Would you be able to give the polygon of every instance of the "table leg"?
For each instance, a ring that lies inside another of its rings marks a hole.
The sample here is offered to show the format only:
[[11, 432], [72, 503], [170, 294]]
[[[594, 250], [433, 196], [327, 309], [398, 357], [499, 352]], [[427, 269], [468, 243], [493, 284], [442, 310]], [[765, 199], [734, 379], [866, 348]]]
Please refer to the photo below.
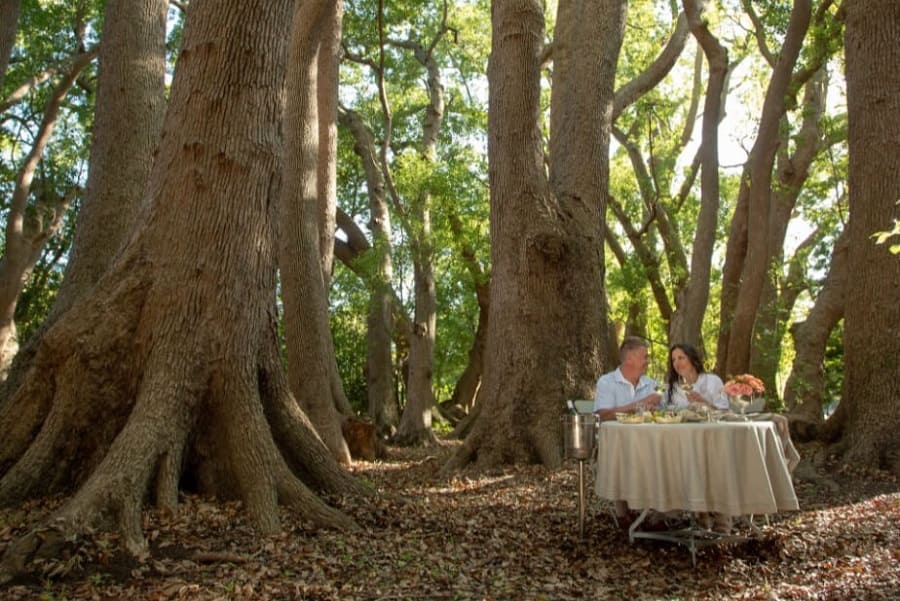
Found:
[[637, 530], [638, 526], [642, 523], [649, 513], [651, 509], [644, 509], [642, 512], [629, 527], [629, 540], [632, 544], [635, 538], [640, 534]]
[[728, 543], [749, 540], [745, 537], [736, 535], [728, 535], [708, 530], [697, 525], [693, 512], [690, 513], [690, 522], [687, 528], [656, 532], [649, 532], [638, 530], [639, 525], [644, 521], [651, 510], [645, 508], [629, 528], [629, 540], [632, 544], [638, 538], [644, 539], [657, 540], [674, 543], [686, 547], [690, 553], [693, 567], [696, 567], [696, 554], [699, 549], [708, 545]]

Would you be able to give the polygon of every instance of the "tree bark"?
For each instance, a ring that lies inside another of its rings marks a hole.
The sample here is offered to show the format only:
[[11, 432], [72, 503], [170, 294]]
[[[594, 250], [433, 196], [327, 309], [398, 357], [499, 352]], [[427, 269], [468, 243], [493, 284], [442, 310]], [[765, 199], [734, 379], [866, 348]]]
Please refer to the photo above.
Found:
[[[5, 505], [56, 491], [77, 491], [52, 519], [53, 528], [69, 532], [103, 525], [107, 516], [129, 550], [145, 549], [139, 513], [147, 491], [159, 507], [173, 508], [180, 482], [225, 497], [239, 496], [257, 530], [266, 534], [279, 530], [278, 503], [292, 504], [313, 524], [352, 528], [352, 521], [320, 500], [303, 481], [319, 490], [346, 493], [363, 490], [327, 453], [288, 391], [278, 354], [275, 311], [275, 228], [282, 149], [280, 136], [285, 60], [292, 4], [286, 0], [262, 3], [234, 1], [191, 4], [158, 155], [149, 178], [147, 215], [117, 260], [96, 287], [48, 330], [35, 357], [35, 366], [12, 401], [0, 408], [0, 427], [10, 443], [0, 448], [0, 499]], [[39, 432], [18, 427], [20, 411], [35, 403], [52, 407]], [[0, 573], [4, 581], [15, 559], [35, 546], [36, 533], [8, 546]]]
[[[375, 254], [372, 276], [367, 283], [370, 293], [367, 315], [367, 349], [366, 372], [368, 411], [380, 436], [393, 436], [398, 425], [400, 413], [394, 389], [391, 341], [393, 304], [391, 282], [393, 275], [392, 252], [390, 236], [391, 219], [386, 198], [384, 175], [380, 168], [374, 134], [365, 124], [358, 113], [347, 110], [340, 113], [341, 123], [348, 127], [354, 139], [354, 152], [360, 157], [367, 185], [370, 213], [369, 229], [372, 233], [373, 242], [370, 246], [360, 231], [358, 235], [362, 243]], [[353, 235], [358, 229], [353, 220], [346, 216], [344, 229], [349, 241], [353, 241]]]
[[747, 251], [741, 278], [740, 293], [737, 297], [730, 325], [725, 374], [735, 374], [748, 370], [751, 350], [753, 326], [769, 264], [769, 217], [771, 198], [772, 169], [779, 142], [778, 128], [786, 109], [786, 99], [793, 69], [799, 55], [810, 20], [811, 10], [810, 0], [796, 0], [793, 5], [789, 25], [766, 92], [757, 137], [749, 157], [749, 189], [747, 223]]
[[714, 371], [724, 376], [732, 373], [727, 371], [728, 367], [729, 347], [732, 330], [731, 324], [741, 287], [741, 275], [745, 263], [748, 239], [749, 171], [745, 163], [740, 180], [737, 199], [729, 228], [722, 275], [720, 302], [719, 329], [716, 348], [716, 366]]
[[[333, 270], [336, 217], [337, 176], [336, 171], [337, 140], [340, 45], [342, 32], [343, 0], [335, 0], [329, 4], [329, 9], [321, 25], [320, 40], [316, 70], [318, 75], [317, 90], [319, 148], [317, 179], [319, 238], [319, 245], [322, 276], [326, 291], [328, 290]], [[343, 387], [338, 394], [343, 395]]]
[[769, 222], [769, 266], [754, 324], [753, 344], [750, 356], [750, 371], [764, 382], [767, 391], [777, 392], [776, 377], [781, 360], [782, 342], [794, 303], [801, 290], [802, 282], [787, 278], [792, 266], [808, 257], [808, 248], [799, 247], [795, 258], [788, 262], [788, 273], [785, 273], [784, 245], [792, 214], [809, 173], [809, 169], [821, 148], [824, 137], [820, 123], [825, 111], [825, 96], [828, 72], [822, 68], [806, 85], [801, 109], [803, 116], [801, 126], [794, 136], [794, 152], [789, 152], [789, 125], [783, 120], [782, 129], [782, 141], [778, 152], [775, 173], [776, 183], [772, 192]]
[[[791, 415], [791, 419], [815, 426], [823, 422], [822, 397], [824, 382], [824, 359], [826, 346], [830, 333], [844, 315], [848, 271], [847, 266], [847, 230], [845, 229], [836, 243], [832, 255], [829, 271], [812, 308], [804, 321], [795, 323], [791, 329], [796, 353], [790, 375], [785, 386], [785, 404]], [[807, 432], [805, 438], [814, 433]]]
[[687, 343], [702, 349], [702, 324], [708, 303], [712, 257], [715, 241], [719, 207], [719, 179], [718, 128], [721, 118], [728, 63], [727, 51], [712, 34], [701, 18], [697, 0], [682, 0], [692, 33], [703, 50], [709, 66], [709, 76], [704, 106], [701, 140], [701, 207], [698, 215], [691, 257], [690, 277], [686, 285], [680, 292], [673, 321], [670, 326], [670, 341]]
[[21, 6], [21, 0], [0, 0], [0, 90], [2, 90], [8, 63], [14, 46]]
[[846, 13], [845, 48], [848, 109], [849, 171], [850, 208], [848, 269], [854, 280], [848, 289], [844, 327], [845, 375], [841, 406], [847, 409], [847, 420], [842, 436], [847, 462], [867, 467], [889, 467], [900, 474], [900, 463], [897, 459], [898, 444], [900, 384], [897, 359], [900, 355], [900, 257], [891, 253], [888, 244], [878, 244], [872, 234], [889, 231], [900, 217], [900, 74], [896, 67], [900, 62], [900, 4], [891, 0], [850, 0], [845, 3]]
[[80, 210], [71, 254], [64, 281], [59, 290], [52, 315], [60, 315], [96, 283], [108, 268], [131, 231], [138, 213], [159, 139], [166, 107], [165, 92], [165, 45], [167, 1], [111, 0], [106, 3], [101, 45], [98, 58], [99, 70], [95, 117], [91, 141], [90, 167], [84, 201]]
[[565, 398], [589, 398], [594, 383], [605, 364], [606, 324], [598, 299], [603, 299], [603, 218], [609, 179], [608, 150], [613, 100], [613, 78], [624, 27], [625, 3], [617, 0], [585, 3], [560, 1], [554, 43], [554, 81], [551, 100], [550, 177], [545, 176], [540, 123], [540, 74], [544, 26], [542, 4], [532, 0], [495, 1], [492, 6], [492, 51], [488, 74], [490, 88], [488, 154], [490, 164], [492, 264], [490, 295], [491, 299], [485, 370], [479, 404], [481, 414], [460, 450], [443, 468], [448, 472], [473, 462], [478, 466], [535, 461], [557, 468], [562, 460], [558, 421]]
[[[411, 224], [410, 236], [414, 276], [414, 326], [409, 342], [408, 400], [402, 414], [397, 432], [393, 438], [396, 445], [432, 444], [436, 441], [431, 426], [433, 408], [435, 404], [433, 389], [434, 352], [436, 332], [437, 305], [434, 268], [434, 252], [431, 228], [432, 193], [427, 187], [418, 191], [410, 206], [407, 222]], [[426, 70], [426, 84], [429, 101], [426, 107], [423, 122], [421, 157], [427, 168], [432, 168], [437, 156], [438, 136], [443, 124], [445, 109], [444, 90], [440, 69], [434, 55], [434, 49], [447, 32], [446, 4], [441, 28], [427, 47], [412, 41], [393, 44], [412, 50], [416, 59]]]
[[328, 310], [320, 241], [320, 192], [334, 185], [319, 183], [320, 177], [327, 177], [334, 169], [320, 163], [320, 158], [334, 155], [333, 151], [320, 148], [323, 143], [334, 143], [334, 136], [320, 133], [319, 100], [326, 94], [318, 90], [318, 66], [325, 61], [319, 59], [323, 37], [329, 34], [324, 25], [337, 23], [334, 13], [339, 11], [337, 0], [304, 0], [297, 4], [293, 19], [286, 85], [288, 91], [284, 122], [285, 142], [284, 178], [280, 203], [279, 260], [283, 304], [288, 378], [292, 391], [325, 443], [339, 462], [349, 464], [351, 457], [341, 429], [341, 422], [332, 388], [332, 378], [337, 368], [328, 320]]

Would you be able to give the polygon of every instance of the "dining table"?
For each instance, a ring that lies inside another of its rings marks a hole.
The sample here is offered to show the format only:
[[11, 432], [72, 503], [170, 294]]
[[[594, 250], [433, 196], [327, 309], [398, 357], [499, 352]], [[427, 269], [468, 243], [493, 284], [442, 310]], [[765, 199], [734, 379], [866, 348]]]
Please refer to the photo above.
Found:
[[[773, 422], [740, 419], [733, 421], [695, 422], [666, 424], [603, 422], [600, 427], [595, 462], [595, 494], [601, 498], [626, 501], [629, 508], [641, 512], [629, 529], [629, 539], [644, 538], [667, 540], [688, 546], [696, 564], [696, 550], [703, 545], [732, 540], [739, 537], [718, 534], [696, 526], [693, 519], [695, 513], [719, 513], [731, 516], [761, 516], [799, 509], [782, 438]], [[692, 527], [665, 532], [642, 531], [639, 527], [650, 511], [664, 512], [689, 511]]]

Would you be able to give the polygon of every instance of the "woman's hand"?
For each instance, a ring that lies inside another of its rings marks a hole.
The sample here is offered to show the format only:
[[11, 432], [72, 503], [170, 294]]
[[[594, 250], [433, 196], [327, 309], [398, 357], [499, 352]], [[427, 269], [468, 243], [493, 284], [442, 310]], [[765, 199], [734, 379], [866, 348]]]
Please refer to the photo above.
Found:
[[696, 403], [708, 405], [712, 406], [699, 392], [691, 390], [686, 393], [687, 398], [690, 403]]

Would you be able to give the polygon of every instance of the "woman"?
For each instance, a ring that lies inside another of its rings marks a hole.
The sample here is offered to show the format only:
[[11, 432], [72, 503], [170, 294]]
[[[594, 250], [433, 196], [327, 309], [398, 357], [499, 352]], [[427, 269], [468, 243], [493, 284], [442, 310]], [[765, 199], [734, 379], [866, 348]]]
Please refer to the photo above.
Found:
[[[669, 349], [669, 368], [666, 379], [667, 385], [665, 402], [678, 408], [684, 408], [691, 404], [705, 404], [710, 408], [729, 409], [729, 402], [723, 391], [723, 382], [717, 375], [706, 372], [697, 351], [693, 346], [678, 342]], [[732, 517], [724, 514], [700, 512], [696, 514], [701, 526], [709, 530], [713, 529], [720, 533], [729, 534], [732, 528]]]
[[723, 382], [717, 375], [706, 372], [698, 353], [694, 347], [688, 344], [678, 343], [672, 346], [669, 353], [669, 367], [666, 379], [667, 388], [665, 396], [665, 403], [678, 409], [687, 407], [691, 404], [705, 404], [711, 408], [722, 409], [728, 409], [729, 405], [728, 400], [723, 391]]

